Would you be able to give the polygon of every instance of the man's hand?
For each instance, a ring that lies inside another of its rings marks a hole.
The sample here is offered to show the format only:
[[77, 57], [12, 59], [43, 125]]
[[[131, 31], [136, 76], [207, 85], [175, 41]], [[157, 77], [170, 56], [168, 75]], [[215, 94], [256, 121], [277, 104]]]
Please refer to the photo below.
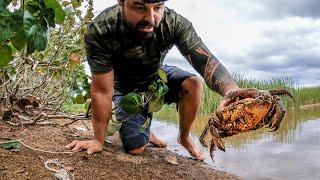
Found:
[[220, 112], [227, 106], [231, 103], [232, 103], [235, 97], [239, 97], [240, 99], [249, 98], [253, 98], [257, 97], [258, 93], [258, 90], [254, 88], [237, 88], [237, 89], [229, 91], [229, 93], [225, 96], [222, 99], [220, 103], [217, 108], [216, 112], [218, 113]]
[[98, 152], [101, 152], [103, 149], [103, 145], [98, 141], [94, 139], [93, 140], [81, 141], [75, 140], [71, 143], [65, 146], [65, 148], [72, 151], [87, 150], [87, 153], [90, 154]]

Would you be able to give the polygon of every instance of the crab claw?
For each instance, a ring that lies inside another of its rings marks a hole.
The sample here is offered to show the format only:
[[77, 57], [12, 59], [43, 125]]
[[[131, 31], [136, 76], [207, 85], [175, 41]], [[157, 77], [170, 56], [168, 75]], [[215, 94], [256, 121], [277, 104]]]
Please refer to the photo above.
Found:
[[212, 139], [216, 145], [220, 150], [225, 151], [225, 147], [223, 141], [222, 142], [221, 137], [218, 133], [216, 129], [216, 128], [211, 126], [210, 128], [210, 132], [212, 136]]
[[212, 153], [216, 150], [215, 146], [216, 147], [214, 139], [211, 140], [210, 151], [210, 156], [213, 161], [214, 161], [214, 153]]
[[279, 97], [279, 100], [278, 98], [275, 104], [275, 113], [270, 123], [271, 124], [270, 129], [271, 127], [271, 131], [270, 132], [276, 131], [279, 127], [285, 114], [285, 108], [282, 102]]
[[199, 138], [200, 144], [201, 142], [202, 146], [207, 147], [208, 146], [206, 142], [205, 143], [205, 139], [209, 131], [210, 126], [211, 122], [210, 124], [211, 119], [209, 119], [209, 121], [205, 127], [205, 128]]

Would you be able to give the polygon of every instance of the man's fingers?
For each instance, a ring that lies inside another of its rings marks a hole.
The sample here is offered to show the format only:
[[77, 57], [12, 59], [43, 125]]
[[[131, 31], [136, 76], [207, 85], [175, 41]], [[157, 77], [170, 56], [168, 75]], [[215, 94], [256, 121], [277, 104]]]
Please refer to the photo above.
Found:
[[243, 98], [253, 98], [257, 96], [258, 94], [258, 90], [254, 88], [247, 88], [249, 89], [245, 89], [241, 90], [240, 96]]
[[80, 142], [77, 140], [75, 140], [69, 144], [64, 147], [69, 150], [73, 148], [74, 148], [74, 146], [78, 143], [76, 142]]
[[75, 146], [71, 151], [78, 151], [83, 148], [82, 146], [82, 142], [78, 142]]
[[228, 98], [223, 98], [218, 106], [216, 111], [218, 112], [222, 111], [225, 107], [231, 103], [232, 99]]
[[238, 97], [242, 99], [245, 98], [254, 98], [258, 96], [258, 89], [252, 88], [244, 88], [246, 89], [242, 89], [235, 91], [234, 91], [228, 94], [227, 97], [230, 98]]
[[87, 150], [87, 154], [91, 154], [94, 153], [102, 151], [101, 150], [99, 147], [95, 146], [92, 147]]
[[65, 146], [65, 148], [75, 152], [75, 151], [86, 150], [88, 154], [92, 154], [93, 153], [102, 151], [102, 145], [98, 142], [94, 140], [86, 141], [80, 141], [76, 140], [71, 143]]

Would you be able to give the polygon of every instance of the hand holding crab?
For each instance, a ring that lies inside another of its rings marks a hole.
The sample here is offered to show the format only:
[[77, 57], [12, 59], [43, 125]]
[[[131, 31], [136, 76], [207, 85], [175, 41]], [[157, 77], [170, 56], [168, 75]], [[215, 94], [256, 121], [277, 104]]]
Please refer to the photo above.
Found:
[[211, 117], [200, 137], [200, 141], [203, 146], [207, 147], [205, 139], [209, 132], [210, 132], [212, 139], [211, 138], [210, 155], [213, 160], [213, 152], [217, 146], [220, 150], [225, 151], [224, 143], [222, 142], [221, 138], [226, 137], [245, 132], [258, 129], [267, 125], [273, 131], [278, 129], [285, 114], [285, 108], [279, 96], [286, 95], [290, 97], [294, 100], [293, 96], [288, 91], [283, 89], [271, 90], [243, 89], [229, 93], [226, 97], [223, 98], [216, 112], [216, 116]]

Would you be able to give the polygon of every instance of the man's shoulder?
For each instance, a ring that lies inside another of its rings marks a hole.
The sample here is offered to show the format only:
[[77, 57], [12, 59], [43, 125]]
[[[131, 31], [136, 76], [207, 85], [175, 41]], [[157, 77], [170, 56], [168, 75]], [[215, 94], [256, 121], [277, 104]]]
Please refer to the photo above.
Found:
[[178, 13], [174, 10], [167, 7], [166, 7], [164, 12], [164, 16], [163, 23], [167, 24], [169, 27], [176, 28], [183, 24], [188, 23], [189, 23], [189, 20], [181, 15], [181, 14]]
[[167, 7], [165, 7], [163, 19], [164, 24], [165, 23], [171, 24], [175, 23], [176, 16], [178, 15], [174, 10]]
[[109, 7], [102, 11], [98, 16], [93, 19], [91, 25], [94, 25], [95, 27], [98, 31], [100, 35], [108, 32], [110, 33], [116, 26], [118, 19], [119, 9], [117, 5], [116, 5]]

